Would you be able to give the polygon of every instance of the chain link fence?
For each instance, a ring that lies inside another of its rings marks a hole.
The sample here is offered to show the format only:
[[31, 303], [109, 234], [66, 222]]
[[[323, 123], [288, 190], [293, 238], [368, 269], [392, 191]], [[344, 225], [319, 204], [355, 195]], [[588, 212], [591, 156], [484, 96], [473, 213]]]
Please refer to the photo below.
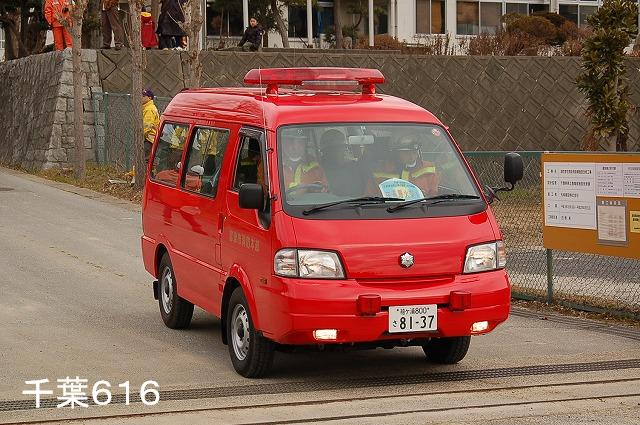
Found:
[[[542, 197], [541, 152], [519, 152], [524, 161], [524, 177], [512, 192], [499, 192], [500, 200], [493, 203], [492, 208], [500, 225], [507, 248], [508, 256], [507, 266], [513, 285], [514, 297], [524, 299], [532, 299], [563, 304], [570, 307], [599, 312], [604, 312], [640, 318], [640, 260], [545, 249], [543, 245], [543, 212]], [[490, 186], [503, 186], [503, 164], [505, 152], [466, 152], [465, 155], [482, 184]]]
[[[104, 136], [97, 134], [96, 147], [96, 160], [98, 164], [109, 164], [121, 170], [130, 170], [134, 162], [134, 154], [132, 142], [133, 138], [133, 119], [131, 99], [131, 94], [115, 93], [102, 93], [94, 97], [94, 108], [95, 114], [104, 114]], [[155, 97], [154, 102], [161, 115], [171, 99], [170, 97]]]
[[[499, 192], [500, 199], [491, 204], [502, 230], [508, 253], [508, 269], [513, 285], [513, 293], [515, 298], [553, 302], [575, 308], [640, 318], [640, 261], [620, 258], [571, 252], [546, 250], [543, 245], [543, 218], [541, 168], [541, 152], [519, 152], [524, 162], [524, 177], [512, 192]], [[103, 93], [97, 113], [104, 113], [104, 137], [98, 137], [96, 155], [98, 164], [108, 164], [124, 170], [130, 169], [133, 163], [131, 98], [129, 94]], [[503, 174], [504, 152], [466, 152], [465, 155], [482, 184], [495, 187], [504, 185]], [[166, 107], [171, 98], [156, 98], [155, 102], [160, 114]]]

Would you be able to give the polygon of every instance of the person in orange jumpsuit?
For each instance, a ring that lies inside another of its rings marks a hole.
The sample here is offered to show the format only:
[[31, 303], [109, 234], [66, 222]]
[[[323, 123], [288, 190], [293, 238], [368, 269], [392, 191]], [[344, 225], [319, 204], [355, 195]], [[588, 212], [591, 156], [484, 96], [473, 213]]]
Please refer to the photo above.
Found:
[[71, 0], [45, 0], [44, 9], [44, 15], [46, 20], [52, 28], [55, 48], [57, 50], [64, 50], [65, 46], [67, 48], [72, 47], [73, 44], [71, 36], [68, 29], [63, 24], [65, 21], [70, 29], [71, 24], [70, 11], [72, 7]]
[[[284, 130], [282, 143], [283, 149], [283, 161], [282, 168], [285, 187], [286, 191], [297, 193], [296, 194], [313, 191], [322, 191], [326, 189], [327, 185], [327, 180], [324, 172], [320, 165], [317, 161], [310, 160], [307, 154], [307, 136], [299, 129], [292, 130]], [[308, 185], [318, 184], [318, 190], [313, 190]], [[297, 186], [301, 189], [296, 191]]]
[[417, 186], [422, 192], [424, 196], [432, 196], [438, 194], [439, 177], [434, 164], [430, 162], [423, 161], [420, 154], [420, 144], [414, 136], [403, 136], [391, 144], [391, 151], [395, 153], [396, 159], [395, 163], [390, 161], [384, 164], [380, 171], [374, 172], [374, 176], [378, 184], [388, 179], [395, 178], [403, 179]]

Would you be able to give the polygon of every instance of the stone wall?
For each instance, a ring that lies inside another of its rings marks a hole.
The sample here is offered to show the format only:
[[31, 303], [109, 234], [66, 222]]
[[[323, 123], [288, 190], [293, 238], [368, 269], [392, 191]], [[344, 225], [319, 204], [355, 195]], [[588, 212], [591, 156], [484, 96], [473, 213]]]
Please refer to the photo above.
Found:
[[[578, 150], [587, 130], [588, 120], [585, 114], [585, 98], [576, 88], [575, 80], [581, 69], [580, 57], [503, 57], [402, 55], [393, 53], [363, 52], [308, 52], [301, 50], [252, 53], [212, 51], [203, 52], [203, 87], [240, 86], [245, 73], [252, 68], [323, 66], [368, 67], [380, 69], [388, 81], [379, 87], [379, 91], [405, 98], [431, 111], [448, 126], [464, 150]], [[183, 66], [187, 54], [173, 51], [148, 51], [145, 84], [161, 96], [172, 96], [185, 87]], [[104, 90], [108, 92], [128, 92], [130, 63], [127, 55], [121, 52], [101, 51], [98, 55], [98, 63]], [[627, 62], [632, 101], [640, 106], [640, 58], [629, 58]], [[629, 146], [630, 150], [640, 150], [640, 111], [630, 117], [631, 127]]]
[[[73, 84], [71, 49], [60, 52], [54, 52], [32, 56], [17, 60], [0, 63], [0, 145], [0, 162], [31, 168], [50, 168], [56, 166], [66, 166], [73, 162], [75, 153], [75, 143], [73, 135]], [[104, 116], [95, 115], [92, 94], [99, 96], [102, 91], [97, 65], [96, 51], [83, 50], [83, 92], [85, 145], [88, 159], [94, 159], [96, 133], [104, 132], [103, 126]]]

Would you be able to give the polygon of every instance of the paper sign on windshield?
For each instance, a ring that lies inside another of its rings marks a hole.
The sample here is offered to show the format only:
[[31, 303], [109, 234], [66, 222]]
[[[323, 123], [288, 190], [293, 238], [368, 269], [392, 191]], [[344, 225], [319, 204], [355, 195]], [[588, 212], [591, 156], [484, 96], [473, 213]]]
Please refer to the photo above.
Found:
[[393, 178], [384, 181], [378, 185], [384, 197], [394, 197], [403, 199], [407, 201], [412, 200], [419, 199], [424, 197], [423, 193], [417, 186], [410, 182], [399, 178]]

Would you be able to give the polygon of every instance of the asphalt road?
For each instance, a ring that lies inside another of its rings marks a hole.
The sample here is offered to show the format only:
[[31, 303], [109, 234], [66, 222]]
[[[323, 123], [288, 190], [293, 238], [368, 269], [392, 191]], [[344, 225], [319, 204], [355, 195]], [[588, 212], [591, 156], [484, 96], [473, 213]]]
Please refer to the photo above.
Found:
[[[419, 348], [333, 353], [277, 354], [273, 375], [258, 382], [239, 377], [232, 369], [226, 347], [220, 343], [220, 321], [198, 309], [190, 329], [176, 332], [163, 326], [140, 255], [140, 213], [136, 206], [88, 191], [79, 190], [0, 168], [0, 422], [49, 421], [75, 418], [88, 423], [103, 417], [98, 423], [290, 423], [326, 421], [345, 423], [527, 423], [585, 423], [636, 424], [640, 409], [640, 332], [612, 329], [594, 323], [550, 317], [542, 321], [537, 315], [517, 312], [491, 335], [474, 338], [468, 356], [456, 366], [435, 366], [426, 362]], [[21, 392], [32, 388], [25, 380], [49, 379], [43, 388], [53, 390], [53, 398], [61, 395], [55, 381], [69, 376], [87, 379], [89, 386], [101, 379], [111, 382], [114, 394], [124, 392], [117, 385], [126, 381], [136, 390], [144, 381], [155, 380], [160, 384], [161, 402], [147, 407], [132, 397], [133, 402], [126, 406], [120, 396], [109, 405], [75, 409], [33, 408], [34, 397]]]

